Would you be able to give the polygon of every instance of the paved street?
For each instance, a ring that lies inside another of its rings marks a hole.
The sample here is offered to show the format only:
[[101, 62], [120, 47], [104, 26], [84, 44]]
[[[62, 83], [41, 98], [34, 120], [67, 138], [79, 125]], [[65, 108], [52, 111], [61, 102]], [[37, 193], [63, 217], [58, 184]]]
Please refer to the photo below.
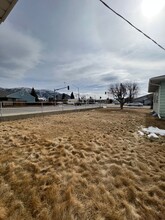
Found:
[[[61, 105], [51, 106], [42, 106], [44, 105], [39, 106], [15, 107], [6, 107], [0, 108], [0, 118], [8, 117], [13, 116], [23, 116], [33, 114], [57, 112], [68, 111], [87, 109], [100, 108], [98, 107], [109, 108], [120, 108], [120, 106], [119, 105], [109, 104], [102, 104], [99, 103], [95, 104], [87, 104], [79, 106], [62, 104]], [[133, 106], [124, 106], [124, 108], [150, 108], [150, 106], [137, 107]]]

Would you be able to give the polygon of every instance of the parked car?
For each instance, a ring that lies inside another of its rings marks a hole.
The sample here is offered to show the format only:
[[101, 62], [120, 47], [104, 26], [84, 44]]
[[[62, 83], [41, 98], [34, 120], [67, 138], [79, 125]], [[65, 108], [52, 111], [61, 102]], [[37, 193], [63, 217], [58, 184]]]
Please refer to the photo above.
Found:
[[67, 104], [76, 105], [81, 105], [81, 102], [77, 99], [68, 99]]
[[127, 106], [135, 106], [142, 107], [144, 105], [142, 103], [138, 102], [134, 102], [132, 103], [128, 103]]

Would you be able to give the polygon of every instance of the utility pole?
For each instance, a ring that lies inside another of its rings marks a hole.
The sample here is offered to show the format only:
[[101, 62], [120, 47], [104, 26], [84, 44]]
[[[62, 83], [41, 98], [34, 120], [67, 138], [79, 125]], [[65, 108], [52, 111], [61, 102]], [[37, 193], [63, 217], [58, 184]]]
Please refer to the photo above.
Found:
[[56, 89], [54, 89], [54, 94], [55, 106], [56, 104], [56, 96], [55, 92], [59, 90], [67, 88], [69, 90], [70, 89], [69, 85], [67, 86]]
[[74, 85], [72, 85], [78, 89], [78, 101], [80, 98], [79, 87], [78, 87]]

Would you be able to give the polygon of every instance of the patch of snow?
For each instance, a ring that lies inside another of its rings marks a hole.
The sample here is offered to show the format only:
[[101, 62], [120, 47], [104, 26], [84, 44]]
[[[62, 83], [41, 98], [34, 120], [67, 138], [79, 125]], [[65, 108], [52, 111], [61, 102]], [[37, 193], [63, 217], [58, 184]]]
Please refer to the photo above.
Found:
[[151, 127], [145, 128], [140, 128], [142, 129], [138, 131], [138, 133], [139, 135], [144, 136], [146, 134], [147, 134], [149, 138], [159, 138], [159, 134], [161, 136], [165, 136], [165, 130], [157, 128], [158, 127], [149, 126]]
[[146, 133], [153, 133], [163, 136], [165, 136], [165, 130], [157, 128], [158, 127], [153, 127], [151, 126], [147, 128], [143, 128], [142, 131], [144, 131]]
[[144, 136], [144, 133], [142, 131], [138, 131], [139, 135]]
[[153, 117], [157, 117], [159, 115], [157, 113], [153, 113], [152, 115]]
[[151, 133], [147, 136], [150, 138], [159, 138], [155, 133]]

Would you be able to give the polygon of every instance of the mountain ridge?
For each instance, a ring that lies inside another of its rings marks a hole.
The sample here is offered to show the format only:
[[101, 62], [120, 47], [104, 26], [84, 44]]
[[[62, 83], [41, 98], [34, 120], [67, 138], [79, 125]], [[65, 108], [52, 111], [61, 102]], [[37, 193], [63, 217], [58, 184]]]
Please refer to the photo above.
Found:
[[[53, 92], [55, 91], [44, 89], [35, 89], [36, 93], [37, 93], [38, 97], [43, 98], [49, 99], [50, 98], [54, 98], [55, 94], [58, 98], [56, 99], [62, 99], [62, 96], [64, 93], [66, 98], [70, 98], [70, 95], [69, 95], [65, 93]], [[29, 93], [30, 93], [32, 89], [27, 87], [20, 87], [10, 88], [6, 88], [0, 87], [0, 88], [1, 91], [5, 91], [12, 94], [13, 93], [17, 92], [21, 90], [25, 91]]]

